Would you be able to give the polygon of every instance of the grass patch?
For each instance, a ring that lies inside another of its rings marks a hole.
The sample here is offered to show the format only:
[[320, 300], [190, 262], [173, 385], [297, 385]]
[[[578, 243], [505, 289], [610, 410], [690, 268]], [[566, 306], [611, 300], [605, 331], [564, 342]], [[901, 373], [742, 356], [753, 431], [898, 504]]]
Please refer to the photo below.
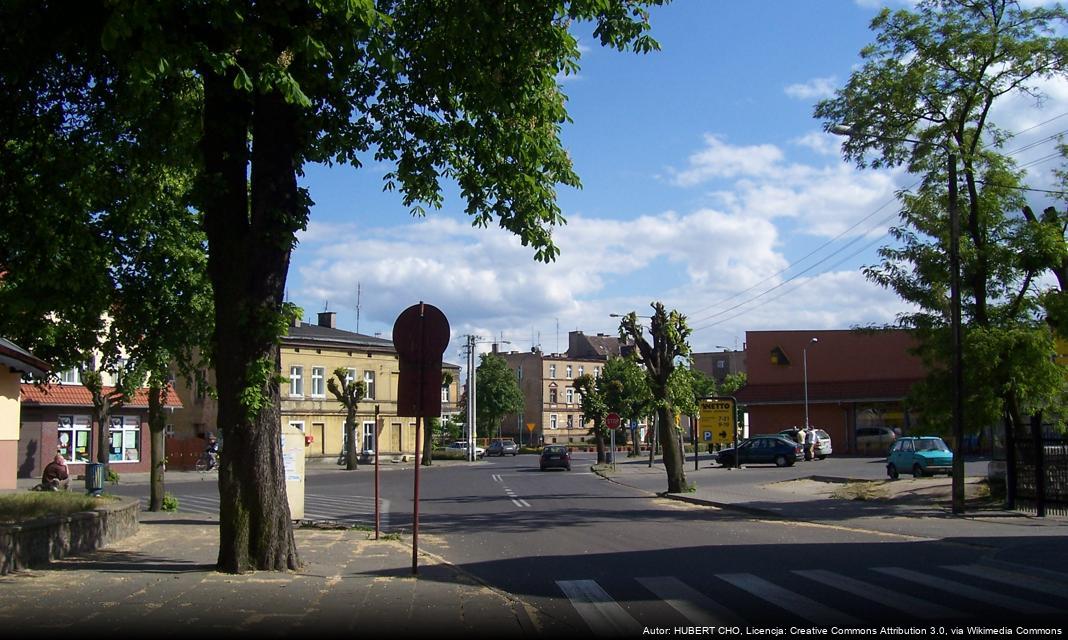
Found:
[[831, 497], [837, 499], [865, 501], [885, 499], [888, 497], [888, 492], [884, 485], [884, 481], [859, 481], [855, 482], [848, 482], [835, 490], [831, 493]]
[[0, 495], [0, 522], [12, 523], [54, 516], [66, 516], [79, 512], [91, 510], [101, 505], [101, 500], [115, 500], [111, 497], [97, 498], [80, 493], [79, 492], [31, 492], [4, 494]]

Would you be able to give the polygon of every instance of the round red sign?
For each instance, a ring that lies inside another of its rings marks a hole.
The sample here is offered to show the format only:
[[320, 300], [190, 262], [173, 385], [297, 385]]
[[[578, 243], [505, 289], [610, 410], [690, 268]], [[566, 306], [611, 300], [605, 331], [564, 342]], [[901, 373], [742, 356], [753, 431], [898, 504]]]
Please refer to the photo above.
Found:
[[612, 429], [619, 429], [621, 422], [620, 416], [616, 413], [608, 413], [605, 419], [605, 424], [607, 428]]

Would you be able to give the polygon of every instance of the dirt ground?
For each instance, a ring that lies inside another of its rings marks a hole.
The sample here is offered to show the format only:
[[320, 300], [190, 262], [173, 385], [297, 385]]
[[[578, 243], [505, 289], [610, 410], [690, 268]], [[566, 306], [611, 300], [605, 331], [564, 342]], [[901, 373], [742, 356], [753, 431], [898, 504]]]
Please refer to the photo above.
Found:
[[[830, 499], [890, 501], [896, 503], [933, 504], [950, 505], [952, 493], [952, 479], [945, 476], [914, 478], [904, 476], [897, 480], [860, 481], [847, 483], [822, 481], [810, 479], [800, 479], [777, 483], [769, 486], [778, 490]], [[990, 487], [984, 478], [965, 478], [965, 501], [978, 506], [989, 504], [993, 506], [1000, 502], [991, 495]]]

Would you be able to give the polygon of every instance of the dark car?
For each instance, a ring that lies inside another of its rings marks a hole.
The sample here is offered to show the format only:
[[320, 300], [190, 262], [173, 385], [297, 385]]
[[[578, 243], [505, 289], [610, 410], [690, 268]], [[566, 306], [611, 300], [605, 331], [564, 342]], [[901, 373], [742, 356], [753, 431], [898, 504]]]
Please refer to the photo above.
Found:
[[716, 459], [722, 466], [735, 466], [736, 462], [742, 464], [774, 464], [779, 467], [792, 466], [802, 455], [803, 447], [794, 440], [784, 436], [776, 435], [762, 435], [751, 437], [739, 443], [737, 450], [729, 448], [718, 451]]
[[500, 456], [509, 455], [516, 456], [518, 452], [518, 447], [515, 442], [509, 439], [499, 439], [494, 441], [489, 444], [485, 452], [485, 456]]
[[892, 479], [897, 479], [900, 473], [912, 473], [914, 477], [918, 478], [937, 473], [945, 473], [952, 476], [953, 453], [940, 437], [908, 437], [898, 438], [891, 447], [887, 457], [887, 474]]
[[540, 469], [543, 471], [549, 468], [562, 468], [568, 471], [571, 471], [571, 458], [567, 447], [562, 445], [547, 445], [543, 450], [540, 459]]

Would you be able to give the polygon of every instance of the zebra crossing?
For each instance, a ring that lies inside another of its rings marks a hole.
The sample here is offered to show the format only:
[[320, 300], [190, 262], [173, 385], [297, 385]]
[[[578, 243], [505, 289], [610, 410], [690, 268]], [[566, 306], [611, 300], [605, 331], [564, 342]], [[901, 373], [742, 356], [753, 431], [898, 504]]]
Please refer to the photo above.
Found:
[[[304, 519], [337, 522], [353, 526], [359, 525], [374, 526], [374, 498], [358, 496], [327, 496], [306, 494], [304, 500]], [[219, 496], [194, 495], [178, 495], [179, 512], [218, 516], [220, 501]], [[389, 527], [390, 500], [380, 499], [380, 520], [383, 527]], [[148, 498], [142, 498], [143, 507], [147, 507]]]
[[[905, 567], [878, 566], [853, 570], [848, 574], [820, 569], [785, 570], [775, 574], [715, 573], [695, 587], [674, 575], [627, 578], [603, 585], [592, 579], [555, 580], [557, 588], [592, 634], [599, 637], [632, 636], [654, 627], [738, 629], [740, 625], [768, 625], [773, 621], [790, 620], [794, 624], [810, 624], [822, 627], [858, 628], [896, 619], [899, 623], [991, 619], [991, 615], [1010, 615], [1019, 620], [1063, 619], [1068, 613], [1068, 583], [1029, 574], [1024, 567], [1017, 571], [977, 564], [924, 567], [923, 571]], [[630, 580], [640, 585], [642, 595], [636, 595]], [[609, 591], [622, 594], [618, 602]]]

